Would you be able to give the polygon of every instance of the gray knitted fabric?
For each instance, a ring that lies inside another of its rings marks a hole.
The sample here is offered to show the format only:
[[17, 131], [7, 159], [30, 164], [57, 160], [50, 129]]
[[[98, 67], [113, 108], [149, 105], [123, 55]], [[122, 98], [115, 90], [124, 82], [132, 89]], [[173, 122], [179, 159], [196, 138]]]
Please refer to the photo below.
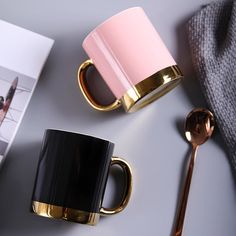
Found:
[[194, 68], [196, 72], [206, 99], [209, 106], [215, 115], [218, 126], [228, 148], [229, 157], [231, 157], [234, 169], [236, 170], [236, 1], [221, 1], [219, 2], [213, 2], [205, 6], [191, 18], [188, 24], [188, 33], [192, 57]]

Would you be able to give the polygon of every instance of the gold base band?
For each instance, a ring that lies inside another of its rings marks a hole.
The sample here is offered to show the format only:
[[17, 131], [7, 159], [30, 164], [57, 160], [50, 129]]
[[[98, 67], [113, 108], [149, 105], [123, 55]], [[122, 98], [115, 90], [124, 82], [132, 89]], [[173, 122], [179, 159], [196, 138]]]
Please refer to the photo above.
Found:
[[174, 65], [163, 69], [152, 75], [131, 88], [122, 96], [121, 101], [123, 105], [126, 112], [132, 112], [136, 111], [149, 104], [152, 102], [165, 94], [177, 85], [180, 81], [183, 76], [178, 66]]
[[84, 224], [95, 225], [97, 224], [100, 216], [100, 214], [91, 212], [87, 212], [70, 208], [65, 208], [60, 206], [52, 205], [40, 202], [34, 201], [32, 203], [32, 209], [35, 214], [42, 216], [51, 218], [67, 220], [67, 221], [71, 221]]

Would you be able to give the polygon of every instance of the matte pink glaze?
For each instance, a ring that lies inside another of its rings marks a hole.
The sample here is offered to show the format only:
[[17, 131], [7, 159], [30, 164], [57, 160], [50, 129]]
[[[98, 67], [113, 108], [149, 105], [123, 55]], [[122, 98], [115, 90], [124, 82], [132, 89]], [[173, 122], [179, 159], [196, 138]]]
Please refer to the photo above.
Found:
[[155, 73], [165, 68], [176, 64], [157, 32], [147, 17], [142, 8], [138, 7], [134, 7], [121, 12], [113, 16], [100, 25], [87, 36], [83, 42], [83, 46], [88, 55], [92, 60], [95, 66], [115, 96], [119, 99], [133, 86]]

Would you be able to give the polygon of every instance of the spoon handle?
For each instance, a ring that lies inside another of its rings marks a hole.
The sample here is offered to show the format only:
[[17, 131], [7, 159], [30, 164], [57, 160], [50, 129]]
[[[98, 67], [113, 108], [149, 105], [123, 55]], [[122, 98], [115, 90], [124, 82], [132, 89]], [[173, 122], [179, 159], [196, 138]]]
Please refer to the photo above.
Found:
[[194, 166], [197, 152], [198, 146], [193, 146], [192, 150], [191, 157], [189, 164], [188, 170], [186, 178], [182, 192], [181, 202], [180, 202], [175, 229], [173, 236], [181, 236], [182, 234], [183, 227], [186, 209], [188, 198], [191, 182]]

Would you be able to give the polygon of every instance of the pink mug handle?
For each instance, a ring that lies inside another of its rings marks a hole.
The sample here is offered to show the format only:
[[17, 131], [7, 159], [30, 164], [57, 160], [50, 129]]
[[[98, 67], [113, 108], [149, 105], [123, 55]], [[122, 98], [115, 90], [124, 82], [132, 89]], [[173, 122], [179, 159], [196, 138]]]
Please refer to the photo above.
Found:
[[83, 95], [89, 104], [95, 109], [101, 111], [109, 111], [114, 110], [120, 107], [121, 106], [121, 102], [120, 99], [117, 99], [112, 103], [108, 105], [102, 105], [97, 103], [92, 96], [87, 88], [85, 81], [86, 81], [86, 73], [89, 67], [94, 66], [94, 65], [91, 59], [89, 59], [84, 62], [83, 62], [79, 68], [78, 73], [78, 83], [82, 92]]

